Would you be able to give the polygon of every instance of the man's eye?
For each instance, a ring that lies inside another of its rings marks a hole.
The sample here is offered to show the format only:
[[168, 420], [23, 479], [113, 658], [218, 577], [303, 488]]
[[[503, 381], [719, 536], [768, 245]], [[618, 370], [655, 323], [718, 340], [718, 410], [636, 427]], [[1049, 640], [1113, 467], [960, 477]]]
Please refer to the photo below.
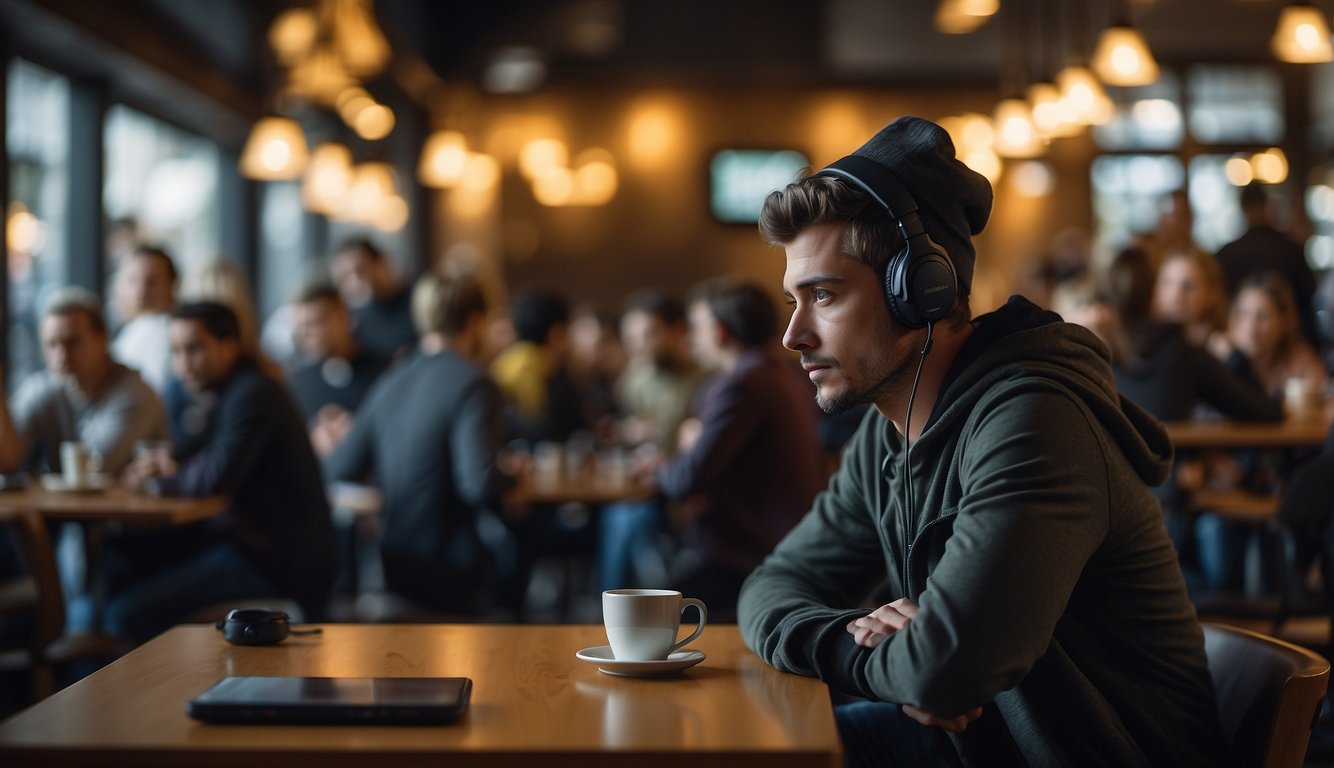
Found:
[[820, 288], [816, 288], [812, 290], [812, 297], [817, 301], [822, 301], [831, 297], [832, 295], [828, 290]]

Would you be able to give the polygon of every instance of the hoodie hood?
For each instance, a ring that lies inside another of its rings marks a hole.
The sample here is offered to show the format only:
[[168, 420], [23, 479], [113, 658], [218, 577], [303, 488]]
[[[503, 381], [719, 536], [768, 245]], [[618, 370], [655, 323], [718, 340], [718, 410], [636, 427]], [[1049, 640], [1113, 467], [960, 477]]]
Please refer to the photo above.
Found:
[[1173, 449], [1163, 426], [1141, 407], [1120, 395], [1115, 385], [1108, 347], [1084, 327], [1062, 321], [1058, 314], [1040, 308], [1020, 296], [1013, 297], [999, 310], [976, 319], [973, 334], [961, 349], [945, 381], [926, 431], [930, 432], [967, 417], [981, 398], [996, 395], [999, 388], [1023, 387], [1026, 382], [1059, 385], [1084, 402], [1120, 448], [1139, 476], [1150, 486], [1158, 486], [1169, 478]]

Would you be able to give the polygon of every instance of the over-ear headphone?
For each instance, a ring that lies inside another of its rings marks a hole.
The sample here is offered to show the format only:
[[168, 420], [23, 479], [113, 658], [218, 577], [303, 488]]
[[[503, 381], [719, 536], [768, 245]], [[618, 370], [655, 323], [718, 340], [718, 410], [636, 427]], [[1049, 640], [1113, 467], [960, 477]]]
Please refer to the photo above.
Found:
[[215, 627], [223, 632], [223, 637], [227, 642], [238, 645], [271, 645], [279, 643], [290, 634], [316, 634], [320, 632], [319, 628], [300, 630], [291, 629], [289, 615], [282, 611], [263, 609], [234, 609], [229, 611], [225, 618], [216, 622]]
[[288, 636], [290, 629], [290, 618], [286, 612], [264, 609], [232, 609], [222, 621], [217, 622], [216, 627], [222, 630], [224, 639], [231, 643], [241, 645], [267, 645], [276, 644]]
[[866, 192], [882, 206], [896, 222], [905, 246], [887, 261], [884, 279], [884, 289], [891, 314], [897, 322], [909, 328], [921, 328], [946, 316], [954, 306], [957, 295], [957, 279], [954, 266], [946, 251], [931, 238], [922, 224], [916, 203], [906, 189], [888, 169], [873, 160], [857, 155], [849, 155], [829, 165], [817, 174], [838, 177], [853, 184]]

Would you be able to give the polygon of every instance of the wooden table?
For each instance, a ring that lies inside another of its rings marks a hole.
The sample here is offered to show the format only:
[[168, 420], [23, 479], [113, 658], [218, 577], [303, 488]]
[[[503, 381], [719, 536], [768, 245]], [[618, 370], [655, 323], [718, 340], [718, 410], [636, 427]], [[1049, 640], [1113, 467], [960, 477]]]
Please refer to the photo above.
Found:
[[58, 492], [32, 486], [22, 489], [0, 491], [0, 507], [33, 509], [50, 521], [74, 521], [99, 523], [116, 522], [134, 525], [182, 525], [212, 517], [225, 508], [227, 498], [219, 496], [196, 498], [154, 496], [130, 492], [122, 488], [83, 492]]
[[[293, 637], [274, 647], [229, 646], [212, 627], [179, 626], [81, 681], [0, 724], [0, 764], [13, 767], [32, 765], [89, 766], [329, 766], [541, 766], [545, 768], [644, 768], [718, 765], [774, 768], [842, 765], [841, 751], [827, 689], [819, 680], [774, 671], [744, 647], [735, 625], [709, 626], [694, 646], [709, 657], [679, 677], [655, 679], [612, 677], [575, 658], [579, 649], [607, 643], [601, 625], [326, 625], [323, 635]], [[186, 702], [224, 676], [262, 674], [329, 676], [468, 676], [475, 684], [470, 712], [450, 726], [297, 726], [207, 725], [186, 716]]]
[[1197, 420], [1165, 422], [1164, 425], [1176, 450], [1215, 448], [1223, 449], [1315, 447], [1323, 444], [1330, 431], [1330, 420], [1320, 417], [1305, 419], [1291, 419], [1276, 423], [1265, 423]]
[[139, 527], [157, 527], [185, 525], [212, 517], [226, 508], [228, 501], [223, 495], [198, 498], [150, 495], [132, 492], [120, 487], [80, 492], [46, 490], [35, 483], [26, 488], [0, 490], [0, 508], [36, 510], [47, 522], [68, 521], [80, 523], [84, 529], [84, 588], [91, 597], [92, 625], [100, 628], [108, 595], [101, 566], [107, 523], [114, 523]]
[[654, 485], [632, 479], [623, 473], [616, 474], [590, 469], [573, 473], [565, 472], [549, 475], [538, 473], [530, 473], [521, 480], [516, 497], [517, 502], [533, 505], [556, 505], [570, 503], [581, 503], [596, 506], [625, 501], [640, 501], [652, 498], [658, 493]]

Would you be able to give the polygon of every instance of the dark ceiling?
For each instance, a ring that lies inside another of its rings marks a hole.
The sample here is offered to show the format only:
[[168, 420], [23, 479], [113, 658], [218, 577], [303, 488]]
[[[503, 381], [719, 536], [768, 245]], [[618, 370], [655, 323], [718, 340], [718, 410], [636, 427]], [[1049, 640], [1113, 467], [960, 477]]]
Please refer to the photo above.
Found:
[[[1001, 13], [973, 34], [952, 37], [935, 31], [932, 22], [937, 0], [405, 0], [376, 0], [379, 21], [398, 50], [410, 52], [444, 83], [478, 85], [497, 50], [521, 45], [537, 53], [547, 64], [543, 86], [816, 85], [1003, 85], [1002, 81], [1061, 64], [1068, 54], [1088, 53], [1096, 30], [1109, 23], [1118, 8], [1127, 8], [1161, 61], [1271, 61], [1267, 44], [1283, 0], [1003, 0]], [[110, 83], [111, 98], [142, 104], [197, 130], [224, 140], [269, 106], [264, 95], [275, 71], [263, 43], [268, 22], [290, 2], [277, 0], [0, 0], [0, 18], [15, 53]], [[1317, 2], [1328, 13], [1334, 0]]]

